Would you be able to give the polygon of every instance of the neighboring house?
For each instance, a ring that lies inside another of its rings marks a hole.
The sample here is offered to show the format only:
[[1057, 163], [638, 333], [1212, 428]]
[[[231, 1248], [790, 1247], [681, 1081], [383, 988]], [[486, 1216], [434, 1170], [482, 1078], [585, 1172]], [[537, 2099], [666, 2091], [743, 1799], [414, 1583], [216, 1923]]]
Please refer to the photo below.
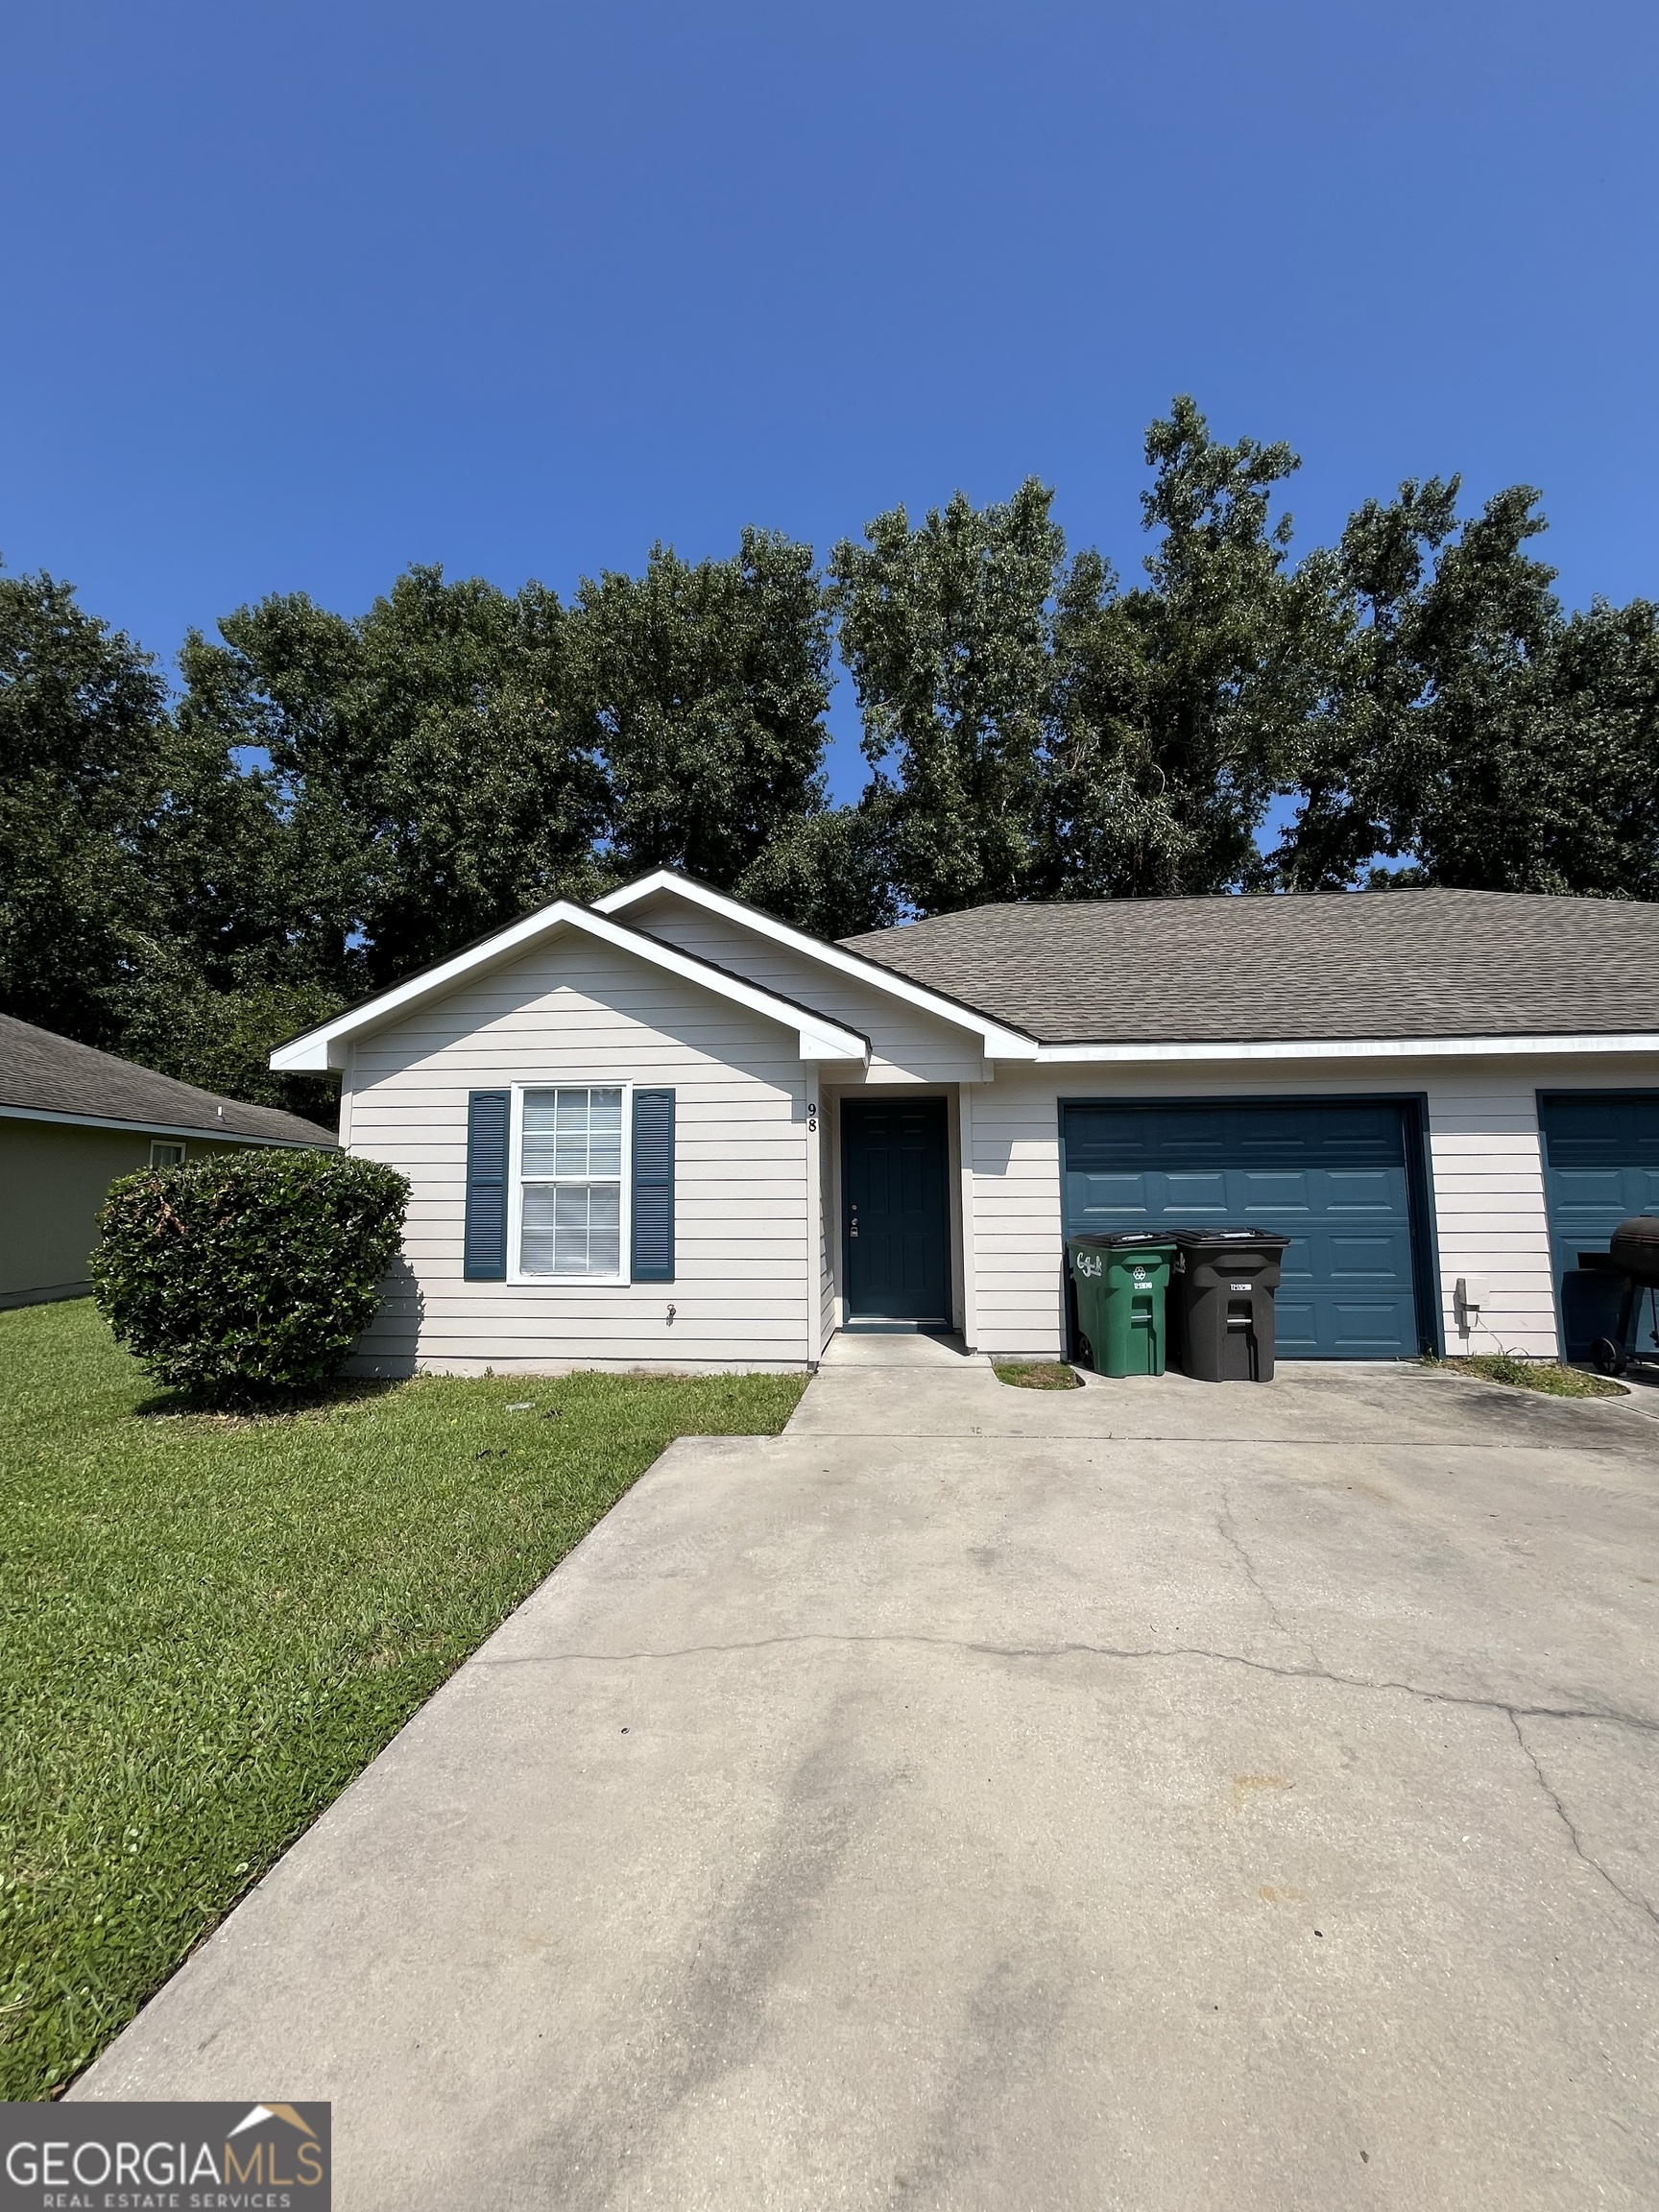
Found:
[[953, 1327], [983, 1352], [1051, 1357], [1069, 1340], [1063, 1235], [1099, 1227], [1252, 1222], [1292, 1234], [1279, 1310], [1280, 1358], [1403, 1358], [1443, 1347], [1557, 1351], [1564, 1296], [1569, 1352], [1599, 1331], [1575, 1261], [1623, 1214], [1659, 1205], [1659, 905], [1442, 890], [990, 906], [829, 945], [666, 871], [586, 905], [559, 902], [280, 1048], [273, 1067], [343, 1071], [342, 1142], [412, 1178], [404, 1266], [361, 1351], [373, 1368], [516, 1372], [580, 1366], [802, 1367], [839, 1327]]
[[111, 1180], [147, 1166], [174, 1162], [243, 1145], [332, 1146], [336, 1141], [325, 1129], [290, 1114], [227, 1099], [0, 1014], [0, 1309], [84, 1294], [88, 1289], [88, 1258], [96, 1238], [96, 1218]]

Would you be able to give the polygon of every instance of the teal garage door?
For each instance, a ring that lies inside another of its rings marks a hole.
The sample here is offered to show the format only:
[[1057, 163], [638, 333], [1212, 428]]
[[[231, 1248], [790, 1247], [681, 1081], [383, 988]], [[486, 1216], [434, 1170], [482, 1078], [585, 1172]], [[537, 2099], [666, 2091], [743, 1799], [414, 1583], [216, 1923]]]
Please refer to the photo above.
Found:
[[1618, 1303], [1617, 1280], [1577, 1271], [1579, 1251], [1607, 1251], [1614, 1227], [1622, 1218], [1659, 1211], [1659, 1092], [1541, 1094], [1539, 1103], [1549, 1230], [1566, 1358], [1585, 1360], [1596, 1338], [1613, 1334]]
[[1076, 1101], [1061, 1107], [1067, 1234], [1107, 1229], [1254, 1225], [1290, 1236], [1275, 1314], [1280, 1358], [1411, 1358], [1433, 1344], [1418, 1264], [1412, 1155], [1418, 1116], [1410, 1100], [1123, 1105]]

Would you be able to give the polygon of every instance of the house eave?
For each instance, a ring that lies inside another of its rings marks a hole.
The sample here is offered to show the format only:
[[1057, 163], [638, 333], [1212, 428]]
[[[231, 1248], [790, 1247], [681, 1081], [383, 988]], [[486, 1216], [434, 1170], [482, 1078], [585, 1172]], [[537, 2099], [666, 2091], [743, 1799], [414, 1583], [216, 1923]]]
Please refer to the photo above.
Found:
[[1038, 1041], [961, 1001], [944, 996], [881, 964], [813, 936], [708, 886], [669, 870], [657, 870], [594, 901], [595, 912], [619, 915], [655, 897], [669, 893], [728, 920], [854, 981], [977, 1038], [986, 1060], [1032, 1061], [1038, 1057]]
[[587, 907], [563, 900], [521, 920], [467, 950], [276, 1048], [269, 1058], [274, 1071], [345, 1070], [356, 1041], [445, 995], [465, 980], [514, 958], [565, 929], [613, 947], [795, 1032], [802, 1062], [841, 1061], [866, 1064], [870, 1041], [854, 1031]]
[[1525, 1034], [1478, 1036], [1220, 1041], [1142, 1041], [1041, 1045], [1036, 1056], [1040, 1066], [1144, 1065], [1190, 1063], [1361, 1061], [1533, 1057], [1642, 1056], [1659, 1053], [1659, 1033]]
[[0, 1118], [123, 1133], [141, 1136], [281, 1148], [325, 1149], [321, 1143], [298, 1138], [257, 1135], [231, 1130], [221, 1124], [174, 1124], [156, 1120], [90, 1116], [12, 1104], [0, 1104]]

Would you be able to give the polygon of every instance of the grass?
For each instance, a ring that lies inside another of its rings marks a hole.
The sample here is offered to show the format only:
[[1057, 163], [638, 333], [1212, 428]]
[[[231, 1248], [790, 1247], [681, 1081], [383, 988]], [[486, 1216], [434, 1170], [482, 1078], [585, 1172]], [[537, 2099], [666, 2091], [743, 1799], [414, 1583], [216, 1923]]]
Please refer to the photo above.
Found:
[[1627, 1396], [1625, 1386], [1612, 1380], [1591, 1375], [1555, 1361], [1528, 1359], [1505, 1353], [1454, 1357], [1431, 1363], [1444, 1365], [1450, 1371], [1553, 1396], [1583, 1399]]
[[1017, 1387], [1046, 1390], [1062, 1390], [1081, 1387], [1081, 1379], [1070, 1365], [1052, 1361], [1010, 1361], [994, 1363], [994, 1371], [1001, 1383]]
[[0, 1313], [0, 2099], [48, 2097], [88, 2062], [234, 1903], [678, 1434], [777, 1432], [798, 1401], [805, 1379], [761, 1376], [687, 1379], [581, 1374], [555, 1381], [434, 1379], [346, 1391], [308, 1409], [254, 1420], [185, 1412], [153, 1389], [86, 1300]]

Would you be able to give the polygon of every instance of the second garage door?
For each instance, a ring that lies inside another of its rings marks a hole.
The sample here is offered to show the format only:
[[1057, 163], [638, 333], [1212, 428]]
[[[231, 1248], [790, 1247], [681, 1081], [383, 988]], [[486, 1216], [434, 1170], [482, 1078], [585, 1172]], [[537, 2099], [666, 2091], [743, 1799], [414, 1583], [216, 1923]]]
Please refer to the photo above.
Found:
[[1410, 1100], [1210, 1103], [1071, 1102], [1061, 1108], [1067, 1234], [1125, 1227], [1255, 1225], [1290, 1236], [1277, 1309], [1277, 1350], [1279, 1358], [1410, 1358], [1432, 1344], [1424, 1313], [1411, 1160], [1416, 1115]]

